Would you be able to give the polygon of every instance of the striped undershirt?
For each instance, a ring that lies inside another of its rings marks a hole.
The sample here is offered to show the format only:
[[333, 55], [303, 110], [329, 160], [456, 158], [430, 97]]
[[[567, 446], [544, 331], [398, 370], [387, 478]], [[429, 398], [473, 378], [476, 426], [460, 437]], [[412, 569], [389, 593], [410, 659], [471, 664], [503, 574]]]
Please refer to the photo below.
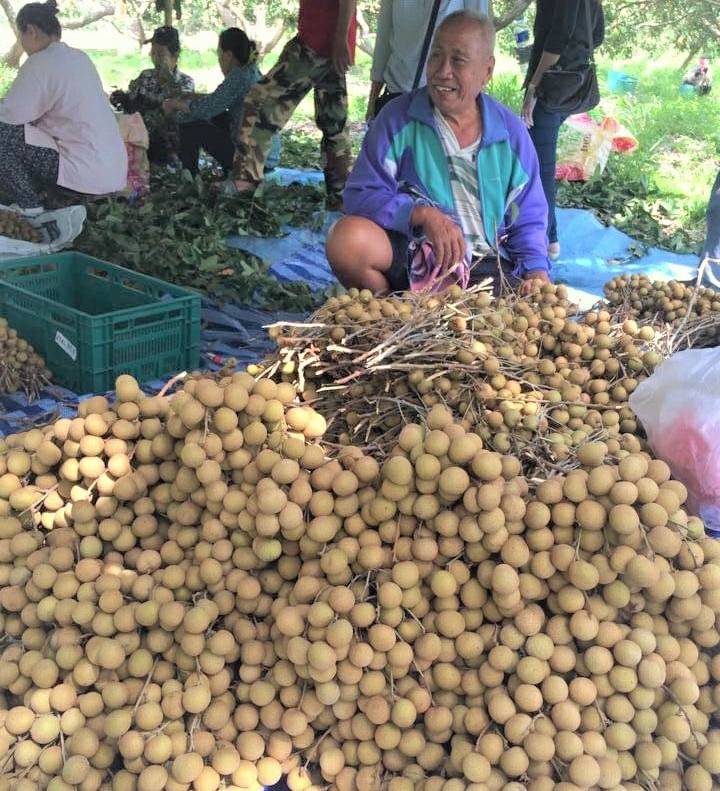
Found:
[[477, 154], [481, 141], [480, 137], [466, 148], [460, 147], [454, 132], [442, 114], [435, 108], [434, 113], [440, 138], [445, 151], [456, 212], [469, 247], [476, 256], [482, 257], [493, 253], [486, 239], [479, 196], [479, 184], [477, 166]]

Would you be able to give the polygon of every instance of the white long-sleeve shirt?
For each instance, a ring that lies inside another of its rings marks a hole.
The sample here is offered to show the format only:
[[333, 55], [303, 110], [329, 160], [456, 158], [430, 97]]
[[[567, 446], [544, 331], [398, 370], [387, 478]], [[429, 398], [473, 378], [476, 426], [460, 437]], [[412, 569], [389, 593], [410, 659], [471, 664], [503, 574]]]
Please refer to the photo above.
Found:
[[96, 69], [86, 53], [55, 41], [45, 49], [30, 56], [21, 67], [8, 93], [0, 102], [0, 122], [13, 125], [25, 125], [25, 142], [29, 145], [57, 150], [59, 156], [58, 185], [83, 193], [100, 195], [125, 189], [127, 179], [127, 156], [118, 125]]
[[[412, 90], [433, 5], [433, 0], [382, 0], [377, 26], [377, 33], [371, 75], [372, 81], [385, 83], [391, 93], [404, 93]], [[484, 14], [489, 14], [489, 0], [442, 0], [437, 17], [436, 27], [450, 14], [458, 11], [469, 10]], [[426, 83], [424, 71], [418, 87], [422, 86]]]

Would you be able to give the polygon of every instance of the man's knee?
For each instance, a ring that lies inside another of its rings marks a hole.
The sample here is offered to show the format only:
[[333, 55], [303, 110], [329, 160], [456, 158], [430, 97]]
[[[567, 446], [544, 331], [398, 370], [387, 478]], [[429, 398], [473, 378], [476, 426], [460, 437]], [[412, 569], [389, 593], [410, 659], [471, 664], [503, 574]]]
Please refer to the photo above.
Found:
[[385, 231], [375, 223], [362, 217], [346, 216], [337, 221], [331, 228], [326, 243], [326, 254], [333, 270], [342, 283], [355, 285], [364, 282], [366, 273], [371, 271], [375, 273], [386, 271], [392, 263], [392, 247]]
[[330, 229], [326, 243], [326, 250], [328, 259], [333, 267], [337, 266], [343, 267], [347, 261], [354, 259], [360, 251], [362, 246], [362, 230], [364, 221], [359, 218], [351, 216], [346, 216], [336, 221]]

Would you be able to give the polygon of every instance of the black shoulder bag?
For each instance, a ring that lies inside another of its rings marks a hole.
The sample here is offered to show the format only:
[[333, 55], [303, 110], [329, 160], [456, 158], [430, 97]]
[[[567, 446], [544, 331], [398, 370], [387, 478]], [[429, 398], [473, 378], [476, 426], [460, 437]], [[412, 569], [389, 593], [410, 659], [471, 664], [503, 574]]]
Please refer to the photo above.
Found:
[[558, 66], [548, 69], [543, 76], [536, 90], [537, 99], [548, 111], [569, 115], [586, 112], [599, 104], [600, 96], [594, 54], [594, 42], [590, 0], [584, 0], [586, 22], [590, 52], [590, 62], [570, 69], [564, 69]]
[[439, 11], [441, 0], [435, 0], [431, 13], [428, 24], [413, 85], [413, 90], [417, 89], [420, 83], [424, 71], [428, 53], [432, 39]]

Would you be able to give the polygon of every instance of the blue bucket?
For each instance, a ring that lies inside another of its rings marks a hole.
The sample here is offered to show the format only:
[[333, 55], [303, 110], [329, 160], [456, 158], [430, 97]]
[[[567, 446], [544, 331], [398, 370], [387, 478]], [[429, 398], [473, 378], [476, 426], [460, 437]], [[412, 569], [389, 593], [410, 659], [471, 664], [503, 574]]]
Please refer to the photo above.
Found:
[[695, 89], [693, 85], [687, 84], [681, 84], [679, 87], [679, 91], [680, 95], [685, 96], [693, 96], [695, 93]]
[[639, 84], [639, 79], [631, 76], [622, 72], [614, 71], [609, 71], [607, 77], [607, 85], [610, 92], [616, 94], [631, 94], [635, 92]]

